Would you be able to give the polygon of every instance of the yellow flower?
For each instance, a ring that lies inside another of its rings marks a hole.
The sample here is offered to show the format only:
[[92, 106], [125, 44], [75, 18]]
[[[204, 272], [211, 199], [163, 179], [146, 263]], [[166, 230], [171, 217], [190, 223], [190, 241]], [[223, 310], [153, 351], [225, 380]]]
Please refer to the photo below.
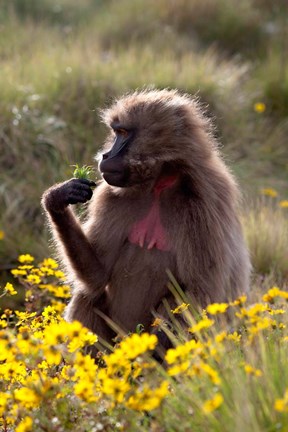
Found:
[[18, 257], [18, 260], [21, 264], [26, 263], [30, 263], [34, 261], [34, 257], [29, 254], [23, 254]]
[[84, 327], [83, 327], [81, 323], [77, 321], [75, 321], [71, 323], [67, 329], [67, 333], [70, 340], [71, 338], [70, 344], [69, 342], [68, 348], [69, 352], [73, 352], [80, 348], [84, 347], [86, 345], [92, 345], [97, 342], [98, 338], [97, 336]]
[[288, 300], [288, 292], [286, 291], [281, 290], [277, 287], [272, 287], [272, 288], [268, 290], [266, 294], [263, 295], [262, 300], [266, 302], [272, 303], [274, 302], [274, 298], [277, 297], [284, 298], [282, 299]]
[[70, 298], [71, 296], [70, 287], [67, 285], [63, 285], [61, 286], [52, 286], [50, 287], [50, 291], [53, 292], [54, 296], [60, 298]]
[[33, 265], [27, 264], [23, 264], [25, 265], [19, 265], [18, 268], [20, 270], [30, 270], [36, 272], [34, 271], [38, 271], [38, 269], [34, 268]]
[[274, 408], [276, 411], [283, 412], [288, 412], [288, 389], [287, 389], [284, 394], [284, 395], [283, 399], [276, 399], [275, 403], [274, 404]]
[[230, 303], [230, 306], [243, 306], [243, 305], [247, 300], [247, 296], [245, 295], [238, 297], [236, 300]]
[[204, 403], [202, 408], [204, 413], [207, 414], [209, 414], [219, 408], [222, 404], [224, 400], [222, 395], [220, 393], [216, 393], [214, 397], [213, 398], [208, 400]]
[[8, 402], [11, 396], [9, 394], [2, 392], [0, 392], [0, 417], [5, 413]]
[[7, 321], [3, 319], [0, 319], [0, 327], [2, 328], [6, 328], [7, 326]]
[[42, 315], [45, 319], [46, 320], [53, 320], [58, 314], [58, 312], [50, 305], [46, 307], [45, 307], [42, 313]]
[[188, 309], [189, 305], [190, 304], [183, 303], [177, 307], [173, 310], [170, 311], [174, 314], [179, 314]]
[[23, 363], [10, 359], [10, 361], [6, 361], [6, 362], [0, 365], [0, 377], [12, 382], [17, 381], [23, 381], [23, 378], [26, 377], [27, 373], [25, 366]]
[[37, 365], [38, 369], [43, 370], [47, 370], [49, 367], [48, 363], [44, 360], [45, 361], [43, 361]]
[[194, 363], [190, 369], [189, 368], [188, 376], [192, 377], [195, 376], [203, 377], [203, 376], [207, 375], [210, 380], [211, 380], [213, 384], [217, 385], [221, 384], [221, 380], [217, 371], [215, 370], [209, 365], [201, 361], [200, 362]]
[[55, 272], [54, 270], [48, 267], [41, 266], [39, 269], [40, 272], [47, 276], [54, 276]]
[[[74, 365], [75, 371], [75, 376], [76, 378], [81, 380], [83, 376], [87, 379], [89, 378], [93, 383], [95, 380], [96, 371], [98, 370], [98, 367], [95, 362], [90, 356], [91, 355], [84, 355], [80, 352], [77, 352], [75, 361]], [[107, 370], [103, 369], [101, 370], [107, 372], [105, 371]]]
[[281, 315], [285, 314], [285, 310], [283, 309], [272, 309], [270, 310], [269, 311], [269, 315]]
[[33, 422], [31, 418], [31, 417], [26, 416], [18, 425], [15, 430], [15, 432], [28, 432], [32, 431]]
[[58, 263], [53, 259], [51, 258], [47, 258], [43, 260], [44, 261], [38, 264], [40, 265], [38, 266], [43, 267], [41, 266], [53, 269], [57, 269], [58, 267]]
[[127, 406], [132, 409], [139, 411], [150, 411], [158, 408], [162, 401], [166, 396], [169, 392], [168, 385], [168, 381], [163, 381], [160, 386], [160, 387], [152, 389], [145, 386], [141, 392], [136, 393], [130, 397], [127, 403]]
[[[138, 378], [142, 371], [142, 367], [144, 369], [143, 365], [138, 362], [134, 361], [133, 364], [133, 369], [132, 367], [130, 368], [131, 372], [131, 377], [134, 379]], [[150, 368], [148, 367], [151, 366], [151, 363], [148, 364], [150, 365], [146, 368]]]
[[38, 275], [34, 274], [29, 274], [26, 279], [26, 281], [32, 284], [37, 285], [41, 283], [41, 279]]
[[240, 318], [245, 317], [251, 318], [256, 317], [258, 317], [259, 314], [268, 310], [268, 305], [264, 305], [260, 303], [257, 303], [248, 308], [242, 308], [240, 311], [240, 313], [236, 313], [236, 316]]
[[16, 277], [21, 276], [25, 276], [27, 275], [27, 271], [26, 270], [12, 269], [11, 271], [12, 275]]
[[288, 200], [283, 200], [279, 202], [279, 206], [282, 208], [288, 208]]
[[190, 365], [190, 361], [186, 360], [188, 361], [183, 361], [180, 363], [174, 365], [168, 369], [168, 375], [170, 376], [174, 376], [185, 372], [189, 369]]
[[215, 336], [215, 341], [218, 343], [222, 343], [227, 337], [227, 332], [225, 331], [223, 331], [221, 332]]
[[48, 290], [48, 291], [53, 293], [55, 288], [56, 287], [52, 284], [39, 284], [38, 288], [39, 286], [39, 288], [44, 290]]
[[59, 325], [61, 324], [56, 322], [51, 324], [45, 328], [44, 338], [47, 345], [49, 346], [53, 346], [64, 343], [67, 339], [67, 335], [66, 330], [69, 325], [70, 324], [66, 323], [63, 325]]
[[9, 294], [12, 295], [12, 296], [17, 294], [17, 291], [16, 291], [11, 283], [7, 282], [4, 288], [4, 291]]
[[33, 422], [31, 418], [31, 417], [26, 416], [19, 424], [16, 428], [15, 431], [16, 432], [28, 432], [32, 431]]
[[51, 304], [53, 307], [58, 313], [58, 314], [62, 315], [66, 307], [67, 306], [63, 303], [54, 299], [52, 299], [51, 302]]
[[[38, 352], [39, 348], [37, 350], [37, 347], [35, 343], [30, 339], [31, 331], [28, 327], [20, 327], [19, 329], [19, 333], [17, 336], [17, 347], [18, 351], [25, 355], [30, 355]], [[22, 331], [23, 328], [23, 333]]]
[[91, 402], [96, 402], [99, 398], [96, 394], [95, 384], [94, 383], [89, 381], [81, 380], [75, 384], [74, 389], [75, 395], [86, 402], [90, 403]]
[[54, 274], [56, 278], [60, 279], [61, 280], [65, 280], [66, 278], [66, 277], [63, 271], [57, 270], [56, 270]]
[[135, 333], [123, 340], [120, 345], [120, 349], [127, 358], [131, 359], [135, 358], [149, 350], [153, 350], [156, 346], [157, 342], [157, 338], [156, 335], [151, 335], [147, 333], [137, 334]]
[[266, 105], [262, 102], [258, 102], [254, 104], [254, 111], [261, 114], [261, 113], [265, 112], [266, 108]]
[[49, 365], [58, 365], [61, 363], [62, 357], [61, 353], [56, 347], [50, 346], [48, 347], [44, 347], [44, 355], [46, 360]]
[[220, 313], [225, 313], [227, 309], [229, 306], [229, 304], [225, 303], [214, 303], [209, 305], [208, 305], [206, 309], [209, 314], [214, 315]]
[[68, 381], [74, 380], [75, 373], [75, 369], [68, 365], [66, 365], [62, 368], [61, 373], [61, 377]]
[[221, 384], [221, 380], [217, 371], [215, 370], [209, 365], [205, 363], [201, 362], [201, 363], [199, 366], [209, 377], [214, 384], [217, 385]]
[[0, 240], [3, 240], [5, 236], [4, 231], [0, 230]]
[[127, 376], [130, 374], [131, 370], [131, 364], [130, 360], [129, 360], [123, 356], [123, 352], [119, 349], [115, 349], [110, 355], [104, 355], [103, 358], [104, 362], [106, 363], [107, 369], [106, 368], [107, 375], [112, 376], [113, 374], [117, 375], [121, 374], [121, 376]]
[[26, 290], [25, 295], [25, 301], [27, 302], [31, 301], [33, 297], [33, 293], [32, 290]]
[[248, 329], [250, 336], [256, 335], [257, 334], [262, 330], [268, 329], [270, 327], [275, 328], [278, 326], [277, 325], [276, 321], [271, 319], [271, 318], [266, 317], [262, 318], [260, 317], [257, 319], [258, 320], [253, 322], [253, 325], [249, 326]]
[[16, 316], [19, 318], [19, 324], [23, 324], [22, 323], [27, 321], [31, 318], [35, 317], [36, 316], [36, 312], [30, 312], [32, 313], [27, 312], [15, 311]]
[[7, 337], [7, 333], [2, 330], [0, 330], [0, 375], [2, 374], [3, 376], [3, 372], [2, 369], [4, 365], [9, 363], [15, 360], [15, 351], [11, 348], [11, 343]]
[[112, 379], [107, 377], [103, 382], [102, 387], [101, 389], [103, 393], [112, 397], [114, 402], [122, 403], [126, 394], [130, 389], [130, 385], [129, 384], [126, 380], [114, 378]]
[[163, 322], [163, 319], [156, 317], [152, 324], [151, 325], [152, 327], [156, 327], [160, 326]]
[[264, 195], [269, 196], [273, 198], [277, 197], [278, 196], [278, 192], [275, 189], [271, 188], [264, 188], [262, 189], [261, 190], [261, 194]]
[[190, 353], [200, 349], [201, 350], [202, 350], [202, 346], [200, 342], [198, 341], [192, 340], [178, 346], [175, 348], [168, 349], [168, 350], [165, 356], [165, 359], [168, 364], [171, 364], [179, 362], [186, 361]]
[[39, 395], [33, 390], [27, 387], [23, 387], [14, 391], [14, 395], [15, 399], [21, 403], [25, 408], [30, 408], [37, 407], [39, 404], [41, 399]]
[[288, 412], [288, 406], [287, 402], [283, 399], [276, 399], [275, 403], [274, 404], [274, 409], [279, 412]]
[[227, 335], [227, 340], [230, 340], [236, 342], [240, 342], [242, 335], [238, 333], [236, 331]]
[[201, 330], [209, 328], [214, 325], [214, 320], [208, 319], [209, 318], [204, 318], [196, 324], [187, 330], [189, 330], [189, 332], [194, 333], [200, 332]]
[[259, 369], [257, 369], [246, 363], [244, 365], [244, 369], [247, 375], [252, 375], [258, 377], [262, 376], [263, 374], [261, 370]]

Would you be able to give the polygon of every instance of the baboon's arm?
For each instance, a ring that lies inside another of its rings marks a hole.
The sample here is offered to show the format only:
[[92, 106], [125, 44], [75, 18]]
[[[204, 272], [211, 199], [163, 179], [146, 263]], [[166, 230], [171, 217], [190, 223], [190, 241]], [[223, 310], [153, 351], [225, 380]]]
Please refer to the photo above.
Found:
[[72, 179], [63, 183], [55, 185], [45, 192], [42, 199], [42, 203], [49, 216], [54, 233], [59, 239], [66, 252], [69, 262], [79, 278], [84, 282], [88, 290], [95, 295], [95, 289], [104, 288], [107, 281], [107, 276], [103, 265], [98, 258], [94, 249], [89, 242], [83, 231], [79, 222], [70, 208], [68, 204], [84, 203], [92, 197], [92, 192], [91, 187], [96, 184], [88, 180]]

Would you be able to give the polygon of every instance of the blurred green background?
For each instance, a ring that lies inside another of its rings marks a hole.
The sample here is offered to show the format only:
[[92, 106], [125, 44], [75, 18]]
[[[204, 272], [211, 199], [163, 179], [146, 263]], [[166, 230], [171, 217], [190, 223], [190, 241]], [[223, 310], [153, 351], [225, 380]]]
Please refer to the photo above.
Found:
[[[97, 111], [125, 92], [146, 86], [178, 88], [182, 91], [197, 95], [208, 108], [208, 113], [215, 119], [216, 131], [227, 163], [236, 175], [244, 192], [246, 203], [255, 200], [262, 188], [274, 188], [279, 193], [275, 201], [288, 200], [288, 1], [281, 0], [81, 0], [0, 0], [0, 239], [0, 271], [7, 272], [16, 261], [19, 253], [30, 253], [40, 259], [51, 254], [45, 222], [40, 205], [40, 198], [44, 190], [54, 183], [71, 177], [73, 164], [91, 164], [105, 136], [105, 127], [101, 125]], [[261, 272], [268, 268], [275, 253], [271, 244], [263, 239], [263, 233], [272, 229], [270, 242], [281, 242], [282, 274], [287, 267], [287, 209], [282, 209], [277, 223], [266, 208], [266, 216], [262, 213], [264, 229], [258, 233], [257, 250], [261, 239]], [[254, 234], [260, 224], [258, 216], [251, 212], [246, 214], [247, 238], [253, 248]], [[271, 255], [267, 262], [262, 257], [263, 253]]]

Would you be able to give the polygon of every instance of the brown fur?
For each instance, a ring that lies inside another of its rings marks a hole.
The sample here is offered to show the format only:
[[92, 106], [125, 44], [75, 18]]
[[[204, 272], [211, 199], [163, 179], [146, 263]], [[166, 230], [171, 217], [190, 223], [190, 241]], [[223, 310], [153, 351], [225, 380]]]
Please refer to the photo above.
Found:
[[[167, 269], [169, 269], [182, 287], [189, 294], [203, 307], [210, 302], [227, 301], [247, 291], [249, 284], [250, 263], [237, 214], [238, 189], [232, 176], [219, 155], [211, 130], [210, 122], [202, 113], [196, 100], [175, 91], [140, 91], [124, 97], [102, 113], [103, 119], [108, 126], [114, 121], [118, 121], [127, 128], [136, 128], [138, 132], [125, 158], [131, 174], [130, 186], [121, 188], [110, 186], [104, 181], [96, 188], [89, 206], [88, 219], [81, 225], [76, 219], [71, 208], [58, 206], [57, 197], [59, 184], [44, 193], [43, 202], [73, 285], [73, 296], [66, 312], [66, 319], [71, 320], [76, 319], [108, 341], [114, 334], [103, 318], [103, 313], [126, 331], [134, 331], [137, 324], [142, 323], [149, 332], [153, 318], [151, 311], [161, 309], [162, 300], [169, 295]], [[171, 245], [169, 253], [154, 248], [149, 250], [130, 243], [128, 237], [132, 224], [146, 214], [151, 204], [153, 185], [166, 168], [178, 174], [181, 180], [161, 194], [161, 218]], [[106, 150], [112, 146], [112, 133], [105, 144]]]

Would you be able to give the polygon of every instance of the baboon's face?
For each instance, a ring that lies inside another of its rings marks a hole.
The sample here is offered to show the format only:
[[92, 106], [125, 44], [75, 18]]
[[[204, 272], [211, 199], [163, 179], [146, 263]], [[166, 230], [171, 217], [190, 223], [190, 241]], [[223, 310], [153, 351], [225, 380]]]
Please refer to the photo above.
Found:
[[99, 168], [105, 181], [111, 185], [121, 187], [127, 187], [146, 182], [152, 180], [158, 176], [161, 170], [162, 162], [156, 155], [148, 151], [148, 146], [145, 147], [145, 143], [149, 138], [144, 136], [138, 128], [128, 128], [123, 125], [113, 124], [112, 146], [109, 151], [102, 154], [102, 159], [99, 165]]
[[111, 127], [113, 131], [112, 140], [112, 147], [110, 142], [106, 143], [111, 147], [109, 151], [102, 154], [102, 159], [99, 165], [99, 168], [106, 182], [111, 185], [121, 187], [129, 186], [130, 170], [129, 165], [127, 162], [127, 154], [133, 142], [134, 130], [125, 128], [118, 123], [113, 123]]
[[177, 158], [177, 151], [179, 154], [179, 131], [181, 127], [179, 117], [171, 108], [165, 110], [157, 104], [140, 103], [137, 105], [129, 105], [129, 109], [115, 110], [109, 121], [111, 129], [111, 133], [107, 140], [105, 147], [110, 150], [103, 153], [99, 168], [105, 181], [111, 185], [121, 187], [127, 187], [148, 182], [158, 177], [164, 168], [170, 170], [170, 164], [174, 163]]

